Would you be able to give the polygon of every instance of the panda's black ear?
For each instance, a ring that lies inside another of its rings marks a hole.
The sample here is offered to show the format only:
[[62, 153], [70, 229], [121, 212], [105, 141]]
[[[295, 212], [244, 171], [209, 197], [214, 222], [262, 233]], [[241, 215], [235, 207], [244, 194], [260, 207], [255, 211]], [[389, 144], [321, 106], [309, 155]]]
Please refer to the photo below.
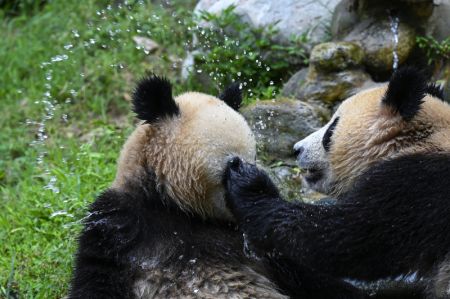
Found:
[[166, 117], [178, 116], [180, 112], [179, 108], [172, 96], [172, 87], [170, 82], [166, 78], [153, 75], [142, 79], [138, 84], [133, 94], [133, 110], [139, 119], [143, 120], [147, 123], [151, 123]]
[[399, 113], [405, 121], [410, 121], [417, 113], [419, 111], [427, 90], [427, 80], [423, 73], [413, 67], [403, 67], [393, 74], [389, 83], [387, 91], [383, 98], [382, 102], [394, 111], [394, 113]]
[[240, 107], [242, 102], [242, 95], [240, 85], [238, 82], [235, 82], [230, 85], [220, 94], [219, 98], [232, 108], [237, 111]]

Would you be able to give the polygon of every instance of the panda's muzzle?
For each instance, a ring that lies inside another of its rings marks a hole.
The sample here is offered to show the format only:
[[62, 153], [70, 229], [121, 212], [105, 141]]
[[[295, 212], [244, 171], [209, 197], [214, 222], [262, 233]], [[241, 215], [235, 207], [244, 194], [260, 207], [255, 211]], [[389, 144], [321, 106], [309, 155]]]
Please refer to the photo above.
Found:
[[324, 167], [321, 167], [321, 163], [319, 161], [311, 159], [307, 152], [305, 154], [305, 147], [297, 144], [294, 147], [294, 153], [296, 157], [298, 164], [303, 171], [303, 177], [307, 182], [309, 184], [313, 184], [317, 182], [323, 178], [324, 172]]

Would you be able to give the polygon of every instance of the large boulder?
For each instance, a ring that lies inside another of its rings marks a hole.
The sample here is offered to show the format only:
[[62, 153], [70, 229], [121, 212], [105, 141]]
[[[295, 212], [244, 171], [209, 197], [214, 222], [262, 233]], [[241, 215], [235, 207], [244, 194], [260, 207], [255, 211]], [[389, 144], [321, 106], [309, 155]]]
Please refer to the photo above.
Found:
[[321, 102], [328, 106], [332, 106], [354, 94], [360, 90], [373, 86], [375, 84], [367, 73], [363, 70], [362, 63], [364, 56], [363, 50], [358, 44], [349, 42], [330, 42], [317, 45], [313, 48], [310, 58], [310, 65], [308, 69], [303, 69], [292, 76], [284, 86], [282, 92], [282, 96], [291, 97], [310, 102]]
[[425, 35], [434, 37], [438, 42], [450, 37], [450, 0], [343, 0], [336, 6], [333, 16], [330, 29], [333, 40], [359, 41], [366, 53], [365, 64], [372, 75], [378, 78], [387, 78], [393, 69], [394, 35], [392, 31], [398, 23], [398, 44], [397, 49], [399, 65], [406, 61], [422, 64], [425, 60], [414, 47], [416, 35]]
[[271, 24], [275, 24], [275, 28], [279, 30], [278, 40], [282, 43], [288, 43], [293, 35], [299, 35], [306, 33], [309, 40], [307, 46], [311, 47], [316, 44], [323, 41], [329, 37], [327, 31], [327, 24], [329, 24], [335, 7], [340, 0], [313, 1], [307, 0], [281, 0], [277, 1], [267, 0], [200, 0], [195, 9], [196, 12], [205, 11], [212, 13], [218, 13], [231, 5], [236, 6], [235, 12], [242, 17], [242, 20], [255, 27], [266, 27]]
[[328, 116], [324, 110], [317, 106], [300, 101], [285, 99], [269, 100], [255, 102], [243, 108], [241, 112], [251, 126], [256, 138], [259, 152], [261, 157], [268, 161], [279, 160], [284, 160], [293, 156], [293, 145], [298, 141], [321, 127]]
[[372, 82], [369, 75], [362, 70], [354, 69], [356, 70], [346, 70], [334, 73], [322, 73], [318, 72], [313, 69], [310, 69], [305, 81], [299, 84], [298, 88], [293, 96], [298, 99], [305, 100], [311, 102], [319, 101], [328, 105], [330, 107], [356, 93], [356, 91], [361, 89], [362, 86], [371, 86]]
[[398, 23], [398, 43], [394, 43], [394, 35], [391, 28], [392, 24], [390, 20], [386, 20], [376, 21], [370, 18], [357, 24], [344, 39], [344, 41], [352, 41], [360, 44], [364, 50], [364, 63], [371, 72], [376, 73], [385, 73], [393, 71], [394, 55], [394, 50], [398, 56], [398, 64], [402, 64], [409, 56], [415, 45], [416, 31], [405, 23]]
[[428, 20], [432, 14], [435, 6], [435, 1], [446, 2], [450, 0], [379, 0], [375, 1], [371, 0], [342, 0], [336, 7], [333, 14], [330, 31], [334, 40], [341, 40], [359, 23], [366, 20], [371, 20], [377, 22], [385, 20], [389, 20], [392, 16], [396, 16], [400, 18], [400, 23], [406, 23], [416, 29], [426, 29]]
[[427, 35], [431, 35], [439, 41], [443, 40], [450, 37], [450, 0], [434, 0], [434, 7], [433, 12], [431, 16], [425, 26]]
[[359, 67], [364, 57], [364, 53], [361, 47], [355, 43], [347, 42], [329, 42], [320, 44], [313, 48], [310, 57], [310, 64], [315, 67], [315, 69], [325, 72], [336, 71], [340, 71], [357, 67]]

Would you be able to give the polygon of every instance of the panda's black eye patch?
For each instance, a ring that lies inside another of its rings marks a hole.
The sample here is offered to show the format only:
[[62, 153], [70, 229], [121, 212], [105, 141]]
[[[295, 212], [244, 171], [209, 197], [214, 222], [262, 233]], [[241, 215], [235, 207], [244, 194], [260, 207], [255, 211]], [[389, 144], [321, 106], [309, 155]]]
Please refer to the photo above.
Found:
[[328, 152], [330, 148], [331, 138], [334, 132], [334, 130], [339, 120], [339, 117], [336, 117], [334, 121], [332, 123], [328, 128], [324, 135], [322, 140], [322, 144], [325, 150], [326, 151]]

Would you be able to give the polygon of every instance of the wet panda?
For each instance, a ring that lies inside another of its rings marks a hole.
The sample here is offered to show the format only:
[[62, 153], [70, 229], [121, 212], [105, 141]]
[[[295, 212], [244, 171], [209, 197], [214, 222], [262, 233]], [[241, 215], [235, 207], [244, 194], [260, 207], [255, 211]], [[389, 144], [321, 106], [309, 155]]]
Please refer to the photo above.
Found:
[[173, 98], [170, 83], [165, 79], [153, 76], [140, 81], [133, 98], [134, 110], [141, 122], [129, 138], [120, 154], [117, 175], [111, 187], [100, 195], [92, 205], [80, 237], [73, 278], [68, 298], [286, 298], [270, 280], [262, 262], [249, 259], [244, 254], [242, 248], [242, 234], [235, 229], [230, 212], [225, 208], [224, 191], [222, 184], [223, 172], [228, 158], [233, 155], [239, 155], [251, 160], [255, 160], [255, 140], [249, 127], [242, 116], [235, 111], [242, 101], [238, 85], [231, 86], [218, 98], [206, 94], [191, 92]]
[[442, 92], [436, 85], [427, 83], [422, 74], [414, 68], [407, 67], [396, 72], [387, 86], [364, 91], [344, 101], [326, 126], [294, 145], [299, 165], [306, 170], [305, 180], [313, 189], [336, 196], [336, 205], [319, 205], [300, 203], [290, 203], [282, 200], [276, 188], [264, 172], [236, 157], [232, 159], [226, 173], [226, 196], [228, 205], [252, 244], [264, 252], [274, 250], [286, 258], [322, 271], [334, 277], [355, 279], [368, 281], [407, 275], [421, 279], [427, 287], [422, 296], [429, 298], [450, 298], [450, 106], [442, 100]]

